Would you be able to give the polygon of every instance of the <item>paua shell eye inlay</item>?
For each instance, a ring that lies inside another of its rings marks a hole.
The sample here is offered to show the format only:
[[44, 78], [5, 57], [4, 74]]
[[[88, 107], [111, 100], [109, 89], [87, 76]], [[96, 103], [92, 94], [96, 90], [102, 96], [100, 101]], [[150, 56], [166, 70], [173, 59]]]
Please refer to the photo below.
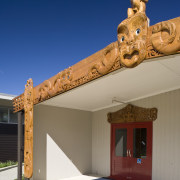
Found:
[[136, 30], [136, 35], [139, 35], [141, 31], [139, 28], [137, 29]]
[[122, 42], [126, 39], [124, 38], [126, 37], [122, 36], [120, 41]]

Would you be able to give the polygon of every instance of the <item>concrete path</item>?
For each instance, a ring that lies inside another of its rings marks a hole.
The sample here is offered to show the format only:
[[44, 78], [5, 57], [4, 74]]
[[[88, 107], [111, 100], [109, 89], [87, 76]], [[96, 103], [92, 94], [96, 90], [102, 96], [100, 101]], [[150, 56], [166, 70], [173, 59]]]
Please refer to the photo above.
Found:
[[0, 169], [0, 180], [13, 180], [17, 179], [17, 166], [13, 166], [13, 168], [11, 168], [4, 170]]
[[[17, 179], [17, 167], [14, 167], [12, 168], [4, 171], [0, 171], [0, 180], [13, 180]], [[107, 179], [95, 176], [90, 176], [80, 175], [82, 176], [78, 176], [70, 178], [60, 179], [61, 180], [109, 180]]]

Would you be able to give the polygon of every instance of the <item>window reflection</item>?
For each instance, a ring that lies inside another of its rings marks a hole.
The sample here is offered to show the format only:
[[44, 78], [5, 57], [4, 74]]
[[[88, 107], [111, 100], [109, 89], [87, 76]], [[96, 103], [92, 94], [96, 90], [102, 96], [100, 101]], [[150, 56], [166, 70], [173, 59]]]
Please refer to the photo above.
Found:
[[146, 138], [147, 140], [147, 129], [145, 128], [135, 128], [133, 131], [133, 157], [138, 158], [146, 158], [146, 151], [147, 143]]
[[9, 109], [5, 108], [0, 107], [0, 122], [8, 122], [8, 110]]
[[127, 129], [116, 129], [115, 134], [115, 155], [117, 156], [126, 157], [127, 155]]
[[0, 107], [0, 123], [17, 123], [18, 119], [17, 121], [18, 117], [17, 119], [17, 113], [13, 113], [13, 109], [10, 107]]

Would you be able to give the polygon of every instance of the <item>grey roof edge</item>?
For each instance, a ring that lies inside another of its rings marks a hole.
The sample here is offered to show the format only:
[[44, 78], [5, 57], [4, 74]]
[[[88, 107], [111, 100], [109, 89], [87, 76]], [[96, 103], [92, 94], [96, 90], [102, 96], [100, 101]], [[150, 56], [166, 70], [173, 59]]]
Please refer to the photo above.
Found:
[[10, 94], [0, 93], [0, 94], [0, 99], [11, 100], [15, 97], [17, 96], [15, 95]]

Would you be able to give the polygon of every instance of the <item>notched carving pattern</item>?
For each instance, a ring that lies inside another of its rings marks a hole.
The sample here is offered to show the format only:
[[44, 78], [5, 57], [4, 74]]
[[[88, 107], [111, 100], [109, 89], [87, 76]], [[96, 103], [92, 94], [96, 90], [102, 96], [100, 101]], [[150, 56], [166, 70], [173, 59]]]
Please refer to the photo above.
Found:
[[157, 119], [157, 108], [144, 108], [136, 106], [129, 104], [124, 108], [116, 112], [110, 113], [107, 114], [109, 124], [110, 123], [119, 123], [136, 122], [144, 122], [153, 121]]
[[15, 113], [22, 110], [24, 107], [24, 94], [22, 94], [18, 96], [13, 99], [13, 112]]
[[147, 50], [146, 57], [148, 59], [156, 57], [162, 56], [165, 54], [161, 53], [155, 49], [153, 48], [152, 44], [148, 44], [147, 46]]
[[32, 79], [29, 79], [27, 82], [26, 86], [25, 84], [24, 99], [24, 105], [25, 119], [24, 124], [25, 122], [25, 135], [24, 152], [24, 174], [26, 178], [31, 178], [33, 173], [33, 83]]

